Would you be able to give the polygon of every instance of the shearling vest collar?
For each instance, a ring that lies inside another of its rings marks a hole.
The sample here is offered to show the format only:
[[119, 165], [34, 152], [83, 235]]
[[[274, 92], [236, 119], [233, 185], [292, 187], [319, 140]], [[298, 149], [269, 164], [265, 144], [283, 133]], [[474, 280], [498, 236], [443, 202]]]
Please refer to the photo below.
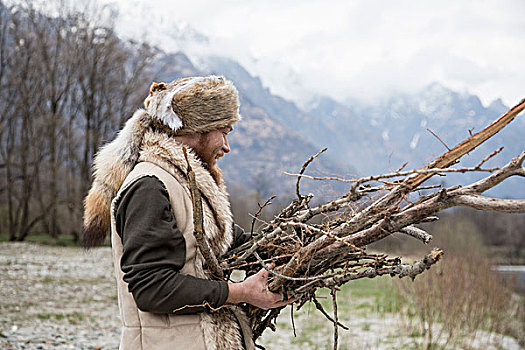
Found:
[[[209, 172], [204, 167], [200, 160], [191, 149], [188, 149], [188, 160], [195, 173], [197, 186], [202, 195], [204, 204], [209, 206], [218, 229], [216, 232], [204, 232], [210, 245], [216, 256], [220, 256], [226, 253], [233, 241], [233, 217], [231, 211], [227, 190], [224, 183], [217, 184]], [[139, 160], [153, 163], [162, 168], [176, 178], [178, 182], [182, 184], [189, 190], [189, 185], [187, 181], [187, 162], [183, 153], [182, 144], [167, 135], [150, 131], [145, 133]]]

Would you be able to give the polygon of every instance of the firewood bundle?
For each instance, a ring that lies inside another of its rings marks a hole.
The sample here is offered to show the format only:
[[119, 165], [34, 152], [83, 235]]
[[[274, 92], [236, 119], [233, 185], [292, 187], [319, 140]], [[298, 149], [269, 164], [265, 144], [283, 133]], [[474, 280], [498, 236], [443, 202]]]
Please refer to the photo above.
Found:
[[[368, 253], [365, 246], [398, 232], [410, 236], [426, 244], [432, 239], [431, 235], [414, 225], [436, 220], [436, 213], [447, 208], [458, 206], [466, 206], [478, 209], [514, 213], [525, 213], [525, 199], [512, 200], [489, 198], [481, 194], [512, 176], [525, 176], [524, 160], [525, 151], [500, 168], [484, 168], [483, 164], [502, 150], [498, 149], [471, 168], [454, 168], [460, 158], [495, 134], [514, 119], [525, 107], [525, 99], [484, 129], [465, 140], [422, 168], [408, 171], [401, 168], [392, 173], [349, 180], [327, 177], [312, 177], [304, 174], [307, 166], [325, 150], [313, 156], [304, 164], [297, 176], [296, 191], [297, 197], [271, 221], [266, 223], [251, 240], [217, 261], [209, 261], [208, 265], [217, 269], [215, 276], [228, 276], [232, 270], [245, 270], [248, 276], [264, 268], [270, 272], [269, 291], [281, 293], [285, 298], [294, 297], [299, 307], [310, 301], [334, 324], [336, 345], [338, 323], [336, 311], [331, 318], [316, 299], [316, 291], [320, 288], [328, 288], [332, 292], [334, 311], [337, 310], [336, 293], [339, 287], [352, 280], [385, 275], [414, 278], [429, 268], [439, 260], [443, 252], [436, 247], [414, 264], [403, 264], [400, 258]], [[300, 182], [303, 176], [314, 180], [334, 180], [351, 184], [349, 191], [340, 197], [321, 204], [311, 205], [313, 194], [303, 195], [300, 191]], [[456, 186], [445, 188], [441, 186], [425, 186], [424, 182], [437, 174], [443, 175], [452, 172], [486, 172], [488, 176], [467, 186]], [[281, 309], [263, 310], [255, 308], [248, 308], [255, 340], [261, 336], [265, 329], [275, 327], [274, 322]], [[270, 198], [261, 208], [270, 203]]]

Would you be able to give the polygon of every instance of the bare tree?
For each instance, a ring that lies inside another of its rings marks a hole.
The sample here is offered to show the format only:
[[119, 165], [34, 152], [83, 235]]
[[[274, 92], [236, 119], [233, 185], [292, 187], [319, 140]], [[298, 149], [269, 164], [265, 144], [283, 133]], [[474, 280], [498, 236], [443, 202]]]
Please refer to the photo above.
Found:
[[31, 2], [20, 3], [7, 8], [0, 2], [0, 87], [0, 169], [2, 176], [0, 195], [5, 197], [6, 209], [5, 221], [12, 240], [23, 240], [36, 224], [41, 224], [43, 231], [56, 238], [62, 232], [76, 234], [81, 224], [81, 212], [82, 200], [90, 182], [92, 158], [98, 147], [113, 135], [120, 125], [140, 103], [153, 76], [152, 63], [157, 51], [147, 45], [121, 41], [114, 32], [110, 21], [100, 25], [95, 19], [100, 13], [78, 13], [58, 0], [45, 5], [54, 10], [50, 16], [37, 10]]
[[56, 238], [60, 231], [58, 213], [58, 206], [61, 195], [58, 188], [60, 161], [64, 154], [65, 144], [59, 136], [63, 133], [64, 113], [68, 107], [74, 63], [69, 57], [69, 52], [72, 47], [68, 30], [71, 26], [67, 13], [63, 10], [55, 17], [48, 17], [31, 10], [29, 18], [31, 32], [35, 37], [35, 54], [39, 63], [34, 69], [42, 77], [45, 82], [41, 114], [45, 122], [44, 131], [46, 139], [47, 152], [46, 163], [47, 177], [46, 186], [46, 196], [40, 191], [41, 210], [49, 212], [43, 217], [46, 230], [52, 237]]
[[37, 178], [38, 159], [32, 157], [32, 146], [35, 140], [34, 129], [38, 118], [34, 118], [41, 107], [40, 103], [43, 89], [42, 82], [35, 69], [38, 64], [38, 59], [34, 54], [37, 40], [27, 18], [35, 13], [31, 8], [26, 11], [10, 11], [11, 16], [6, 18], [9, 22], [5, 40], [14, 44], [9, 49], [4, 62], [4, 81], [3, 92], [7, 95], [5, 100], [3, 117], [6, 121], [6, 137], [3, 144], [2, 155], [5, 161], [8, 211], [8, 226], [11, 240], [23, 240], [32, 226], [38, 221], [30, 217], [31, 198]]

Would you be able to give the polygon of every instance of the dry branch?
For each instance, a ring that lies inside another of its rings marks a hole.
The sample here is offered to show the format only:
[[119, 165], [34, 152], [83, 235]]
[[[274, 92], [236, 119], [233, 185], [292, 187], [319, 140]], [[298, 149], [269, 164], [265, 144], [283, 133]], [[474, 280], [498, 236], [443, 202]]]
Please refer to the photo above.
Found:
[[425, 244], [428, 244], [432, 238], [432, 236], [423, 230], [414, 226], [407, 226], [407, 227], [400, 229], [399, 232], [406, 234], [420, 240]]
[[[444, 252], [436, 248], [413, 264], [404, 264], [398, 257], [390, 258], [385, 255], [367, 253], [366, 246], [397, 232], [414, 237], [426, 244], [431, 240], [432, 236], [415, 225], [419, 223], [436, 221], [435, 214], [444, 209], [456, 206], [468, 206], [476, 209], [517, 213], [525, 211], [525, 199], [497, 199], [484, 196], [484, 192], [512, 176], [525, 176], [524, 160], [525, 151], [500, 168], [482, 169], [482, 164], [501, 152], [501, 148], [493, 152], [472, 168], [450, 168], [463, 156], [495, 134], [514, 119], [525, 107], [525, 99], [482, 131], [472, 135], [422, 168], [402, 172], [406, 164], [392, 173], [347, 180], [331, 177], [316, 178], [304, 174], [308, 165], [325, 150], [319, 152], [306, 161], [298, 174], [296, 187], [297, 197], [271, 221], [265, 224], [251, 240], [221, 259], [221, 265], [225, 270], [239, 269], [251, 274], [263, 267], [270, 272], [268, 290], [297, 298], [298, 308], [312, 300], [317, 307], [334, 325], [334, 346], [337, 347], [338, 326], [336, 296], [337, 288], [352, 280], [385, 275], [414, 278], [439, 261]], [[303, 177], [318, 180], [334, 180], [352, 183], [349, 191], [338, 198], [311, 206], [313, 195], [302, 195], [299, 190], [299, 182]], [[481, 172], [489, 173], [483, 179], [466, 186], [455, 186], [447, 188], [421, 185], [435, 174]], [[275, 327], [274, 322], [281, 309], [266, 311], [249, 306], [249, 314], [255, 339], [261, 336], [265, 329]], [[329, 317], [316, 300], [316, 291], [320, 288], [331, 289], [335, 317]], [[424, 188], [428, 192], [422, 196], [419, 191]], [[274, 264], [275, 268], [269, 269], [270, 262]]]

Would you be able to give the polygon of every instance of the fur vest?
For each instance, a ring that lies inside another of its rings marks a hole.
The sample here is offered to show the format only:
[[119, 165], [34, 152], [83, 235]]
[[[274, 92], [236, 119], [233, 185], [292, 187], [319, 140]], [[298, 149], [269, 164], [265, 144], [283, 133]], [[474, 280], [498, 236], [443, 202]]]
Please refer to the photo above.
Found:
[[[122, 255], [122, 242], [115, 229], [115, 203], [121, 192], [136, 180], [144, 176], [155, 176], [166, 186], [177, 223], [186, 241], [186, 262], [181, 272], [201, 278], [210, 278], [205, 268], [203, 258], [196, 244], [193, 234], [193, 211], [190, 192], [186, 177], [187, 168], [181, 145], [168, 135], [151, 131], [144, 132], [138, 163], [126, 177], [111, 206], [112, 246], [117, 283], [119, 305], [123, 327], [121, 349], [211, 349], [215, 350], [228, 349], [254, 349], [251, 332], [246, 315], [236, 305], [225, 305], [218, 309], [191, 315], [157, 314], [139, 311], [123, 279], [123, 273], [120, 268], [120, 259]], [[204, 231], [210, 247], [217, 256], [222, 256], [229, 248], [233, 239], [233, 221], [227, 192], [223, 183], [218, 185], [192, 152], [188, 152], [189, 161], [195, 172], [197, 185], [203, 197]]]

